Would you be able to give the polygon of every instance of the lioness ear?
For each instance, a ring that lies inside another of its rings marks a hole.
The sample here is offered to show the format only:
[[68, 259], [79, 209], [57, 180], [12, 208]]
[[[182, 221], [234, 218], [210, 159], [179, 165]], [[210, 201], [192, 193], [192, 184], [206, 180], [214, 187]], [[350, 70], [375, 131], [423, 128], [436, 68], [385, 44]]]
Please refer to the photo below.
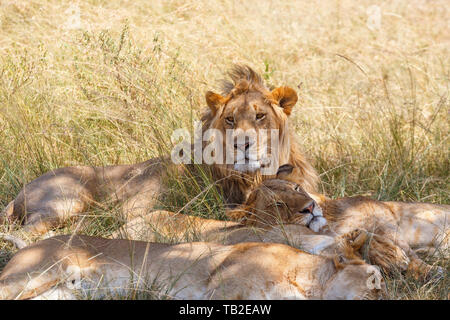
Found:
[[271, 93], [271, 94], [273, 98], [279, 105], [279, 106], [283, 108], [284, 112], [288, 115], [290, 115], [292, 110], [298, 99], [297, 93], [292, 88], [288, 87], [281, 87], [274, 89]]
[[345, 266], [345, 260], [343, 256], [341, 255], [336, 255], [333, 257], [333, 261], [335, 266], [337, 270], [342, 270]]
[[214, 116], [221, 105], [225, 104], [226, 100], [224, 97], [219, 94], [209, 91], [207, 91], [205, 95], [207, 105], [208, 105]]
[[300, 169], [295, 167], [290, 164], [286, 164], [279, 167], [276, 176], [277, 179], [289, 181], [297, 184], [302, 181], [303, 174], [299, 171]]
[[291, 164], [285, 164], [279, 167], [276, 175], [278, 176], [276, 177], [282, 179], [283, 176], [287, 174], [287, 175], [291, 174], [294, 168]]

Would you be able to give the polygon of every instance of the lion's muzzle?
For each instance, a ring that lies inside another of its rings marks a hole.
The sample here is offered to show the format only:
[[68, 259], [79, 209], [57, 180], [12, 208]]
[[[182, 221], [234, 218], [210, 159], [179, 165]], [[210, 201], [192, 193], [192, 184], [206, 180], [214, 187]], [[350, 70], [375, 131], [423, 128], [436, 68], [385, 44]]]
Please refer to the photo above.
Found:
[[311, 201], [313, 202], [300, 213], [304, 214], [308, 214], [308, 220], [309, 220], [306, 225], [310, 229], [315, 232], [319, 232], [323, 227], [327, 225], [327, 220], [323, 217], [323, 213], [321, 208], [314, 202], [316, 201]]

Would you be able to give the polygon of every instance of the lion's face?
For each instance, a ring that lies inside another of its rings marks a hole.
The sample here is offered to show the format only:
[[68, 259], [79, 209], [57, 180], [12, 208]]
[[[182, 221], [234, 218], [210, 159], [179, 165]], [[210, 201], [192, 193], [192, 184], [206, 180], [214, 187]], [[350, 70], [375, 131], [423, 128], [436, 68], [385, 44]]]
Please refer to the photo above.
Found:
[[[270, 164], [272, 140], [271, 129], [275, 129], [279, 130], [282, 122], [277, 116], [272, 108], [261, 94], [257, 92], [249, 92], [249, 93], [241, 95], [232, 100], [224, 106], [223, 111], [216, 123], [218, 129], [222, 132], [231, 132], [231, 139], [223, 142], [223, 146], [227, 153], [233, 157], [233, 163], [229, 164], [235, 170], [243, 172], [253, 172]], [[278, 134], [274, 137], [278, 140]]]
[[316, 232], [327, 223], [323, 216], [322, 211], [312, 198], [300, 187], [296, 184], [292, 182], [278, 179], [271, 179], [265, 181], [251, 193], [247, 201], [239, 210], [246, 212], [244, 223], [255, 224], [265, 226], [269, 226], [279, 224], [297, 224], [307, 226]]
[[287, 125], [287, 118], [290, 114], [293, 107], [297, 101], [297, 95], [293, 89], [286, 87], [282, 87], [269, 91], [261, 84], [242, 79], [235, 84], [228, 95], [224, 96], [211, 92], [207, 92], [206, 99], [212, 118], [209, 129], [217, 129], [222, 137], [222, 150], [224, 150], [222, 157], [222, 163], [216, 165], [224, 165], [226, 169], [249, 173], [253, 173], [265, 168], [264, 174], [275, 174], [279, 164], [288, 161], [290, 148]]

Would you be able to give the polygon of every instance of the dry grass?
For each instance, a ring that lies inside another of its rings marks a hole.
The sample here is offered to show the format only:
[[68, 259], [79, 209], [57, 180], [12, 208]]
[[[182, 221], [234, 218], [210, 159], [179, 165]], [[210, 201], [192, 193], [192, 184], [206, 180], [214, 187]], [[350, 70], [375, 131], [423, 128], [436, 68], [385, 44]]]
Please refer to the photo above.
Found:
[[[298, 87], [300, 99], [291, 119], [304, 150], [321, 174], [323, 191], [332, 196], [367, 194], [382, 200], [410, 200], [449, 204], [449, 144], [450, 12], [446, 1], [319, 1], [234, 1], [230, 0], [188, 1], [84, 1], [71, 6], [71, 2], [25, 0], [0, 1], [0, 209], [12, 200], [24, 184], [51, 169], [77, 164], [98, 165], [138, 162], [167, 152], [170, 147], [170, 134], [174, 128], [189, 127], [205, 105], [203, 96], [206, 89], [216, 89], [217, 82], [233, 62], [248, 63], [261, 73], [270, 84]], [[448, 299], [448, 279], [435, 283], [420, 283], [398, 276], [389, 283], [393, 298]], [[188, 208], [189, 213], [220, 216], [221, 205], [216, 193], [212, 190], [203, 194]], [[115, 227], [114, 210], [99, 212], [85, 232], [90, 234], [107, 235]], [[191, 186], [178, 182], [171, 209], [181, 208], [202, 190], [201, 186]], [[380, 28], [369, 29], [367, 10], [373, 4], [378, 4], [382, 14]], [[2, 243], [1, 265], [11, 249]], [[437, 263], [449, 270], [448, 260], [440, 259]], [[77, 7], [81, 23], [77, 24]], [[72, 231], [70, 226], [60, 232]]]

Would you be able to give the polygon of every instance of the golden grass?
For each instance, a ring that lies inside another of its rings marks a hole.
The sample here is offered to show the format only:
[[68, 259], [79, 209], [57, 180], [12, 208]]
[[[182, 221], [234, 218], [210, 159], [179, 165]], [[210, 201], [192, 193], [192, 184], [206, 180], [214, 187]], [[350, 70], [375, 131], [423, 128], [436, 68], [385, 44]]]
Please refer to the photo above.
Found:
[[[217, 88], [217, 81], [234, 62], [247, 63], [263, 74], [269, 84], [288, 85], [297, 89], [300, 99], [291, 117], [291, 125], [298, 133], [301, 146], [321, 175], [323, 191], [331, 196], [366, 194], [382, 200], [410, 200], [449, 204], [449, 142], [450, 12], [446, 1], [397, 1], [378, 3], [381, 13], [380, 28], [369, 28], [367, 12], [374, 1], [234, 1], [230, 0], [188, 1], [83, 1], [78, 3], [55, 1], [19, 0], [0, 2], [0, 209], [12, 200], [24, 184], [51, 169], [77, 164], [100, 165], [138, 162], [166, 152], [170, 147], [170, 135], [175, 128], [190, 127], [205, 106], [204, 91]], [[393, 298], [448, 298], [448, 278], [434, 285], [410, 283], [404, 278], [393, 280]], [[221, 207], [215, 194], [202, 194], [188, 212], [202, 215], [215, 214]], [[106, 210], [86, 232], [99, 235], [107, 234], [115, 223], [113, 214]], [[202, 189], [183, 187], [172, 207], [181, 208]], [[447, 260], [442, 259], [437, 262], [449, 269]], [[2, 242], [2, 250], [11, 251]]]

